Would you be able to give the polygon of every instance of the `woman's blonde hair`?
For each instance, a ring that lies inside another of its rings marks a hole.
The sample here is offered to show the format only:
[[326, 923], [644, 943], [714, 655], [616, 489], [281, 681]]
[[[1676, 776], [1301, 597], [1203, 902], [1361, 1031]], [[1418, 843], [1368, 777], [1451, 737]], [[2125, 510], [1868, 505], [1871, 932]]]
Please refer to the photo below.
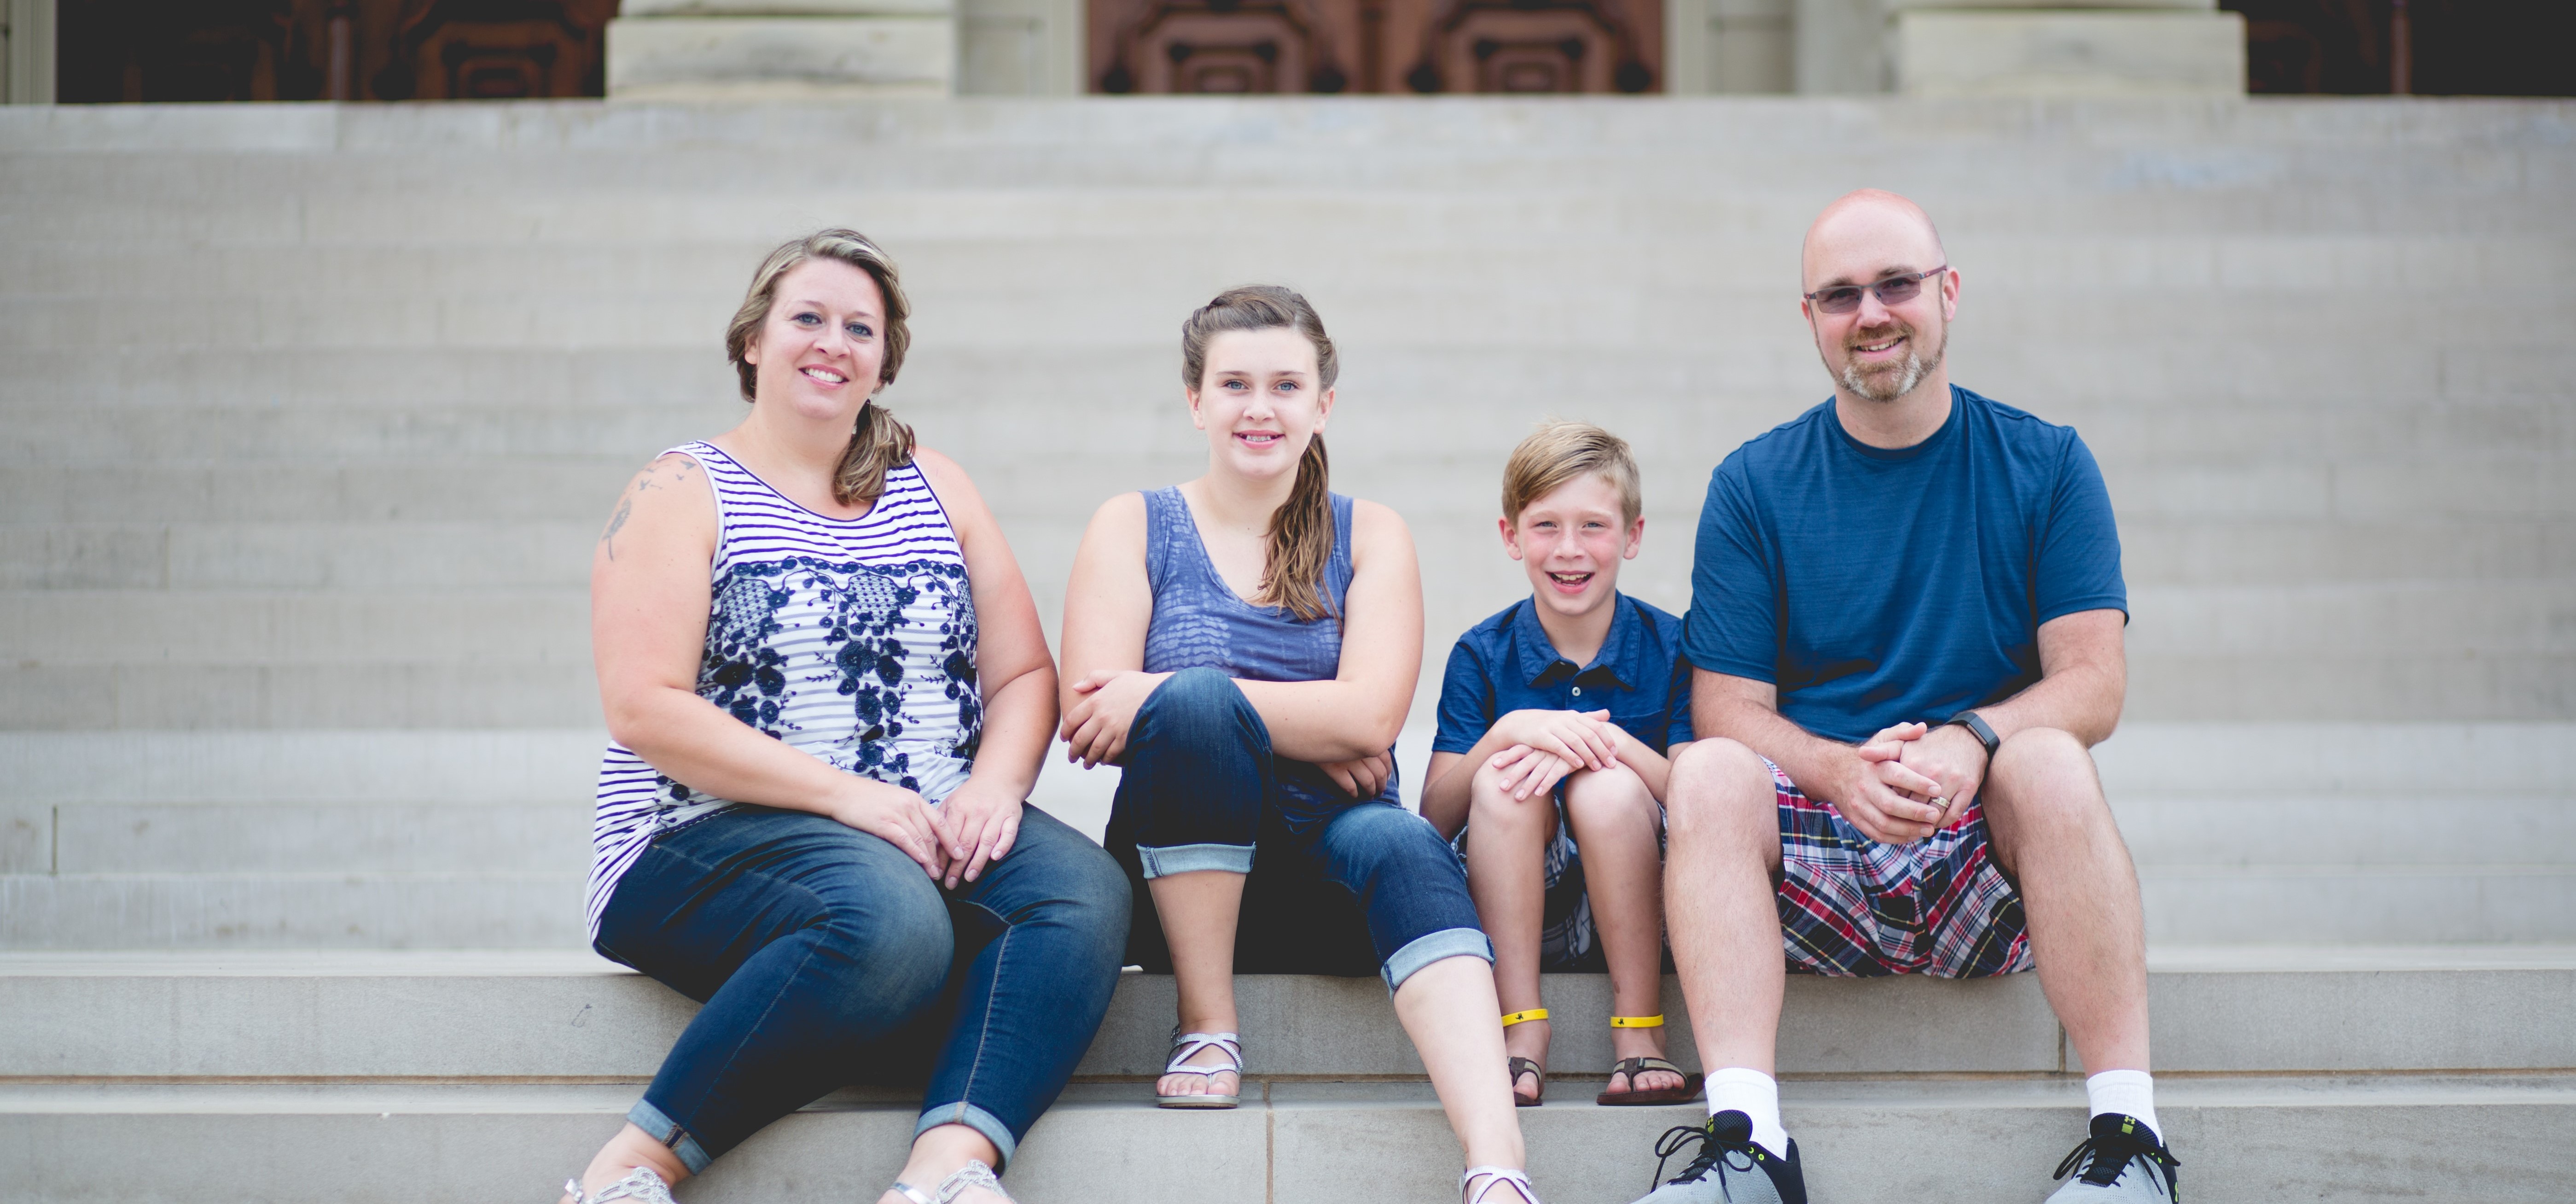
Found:
[[[767, 256], [753, 276], [751, 286], [726, 331], [727, 356], [738, 372], [742, 397], [747, 403], [756, 397], [757, 369], [745, 356], [771, 313], [780, 281], [791, 270], [809, 261], [827, 259], [846, 263], [870, 275], [880, 291], [885, 310], [879, 334], [884, 348], [877, 389], [893, 383], [907, 353], [909, 304], [892, 261], [868, 237], [847, 228], [830, 228], [781, 245]], [[845, 506], [871, 506], [883, 492], [885, 471], [911, 460], [915, 444], [913, 430], [890, 414], [872, 393], [857, 417], [853, 434], [835, 473], [834, 495]]]
[[[1302, 453], [1289, 498], [1273, 513], [1258, 603], [1285, 608], [1305, 622], [1333, 616], [1333, 608], [1324, 596], [1323, 581], [1337, 535], [1328, 486], [1328, 457], [1319, 432]], [[1299, 293], [1276, 285], [1250, 285], [1227, 290], [1193, 313], [1183, 324], [1182, 341], [1184, 384], [1194, 392], [1202, 387], [1209, 344], [1218, 333], [1292, 328], [1309, 340], [1316, 352], [1319, 391], [1332, 389], [1338, 374], [1337, 353], [1314, 308]]]
[[1627, 441], [1590, 423], [1553, 420], [1540, 423], [1513, 451], [1504, 470], [1502, 495], [1503, 517], [1517, 527], [1521, 512], [1532, 503], [1582, 475], [1599, 474], [1619, 492], [1624, 523], [1633, 524], [1642, 512], [1639, 473]]

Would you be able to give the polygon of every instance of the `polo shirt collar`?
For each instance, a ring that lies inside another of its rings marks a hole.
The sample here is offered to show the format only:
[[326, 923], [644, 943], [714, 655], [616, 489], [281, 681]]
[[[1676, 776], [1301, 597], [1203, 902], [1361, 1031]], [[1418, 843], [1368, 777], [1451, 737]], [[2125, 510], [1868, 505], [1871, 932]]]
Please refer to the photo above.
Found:
[[1579, 669], [1558, 655], [1536, 613], [1540, 604], [1536, 598], [1529, 599], [1514, 618], [1513, 627], [1522, 679], [1533, 688], [1544, 688], [1566, 679], [1609, 680], [1622, 688], [1635, 689], [1622, 668], [1637, 662], [1641, 623], [1632, 600], [1614, 592], [1612, 622], [1601, 648], [1590, 664]]

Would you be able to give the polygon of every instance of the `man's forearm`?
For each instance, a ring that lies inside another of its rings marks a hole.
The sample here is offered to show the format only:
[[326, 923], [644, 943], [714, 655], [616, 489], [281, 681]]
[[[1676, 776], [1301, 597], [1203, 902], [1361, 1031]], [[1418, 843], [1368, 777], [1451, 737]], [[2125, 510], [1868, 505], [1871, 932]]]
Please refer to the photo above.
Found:
[[1773, 709], [1745, 699], [1729, 698], [1706, 703], [1694, 702], [1695, 731], [1703, 738], [1720, 737], [1732, 739], [1771, 760], [1794, 782], [1822, 784], [1833, 776], [1834, 759], [1851, 755], [1849, 747], [1814, 736]]
[[2021, 731], [2034, 728], [2053, 728], [2073, 734], [2088, 747], [2107, 739], [2117, 726], [2125, 691], [2125, 674], [2118, 668], [2089, 663], [2069, 666], [2047, 676], [1999, 704], [1972, 708], [2002, 740]]

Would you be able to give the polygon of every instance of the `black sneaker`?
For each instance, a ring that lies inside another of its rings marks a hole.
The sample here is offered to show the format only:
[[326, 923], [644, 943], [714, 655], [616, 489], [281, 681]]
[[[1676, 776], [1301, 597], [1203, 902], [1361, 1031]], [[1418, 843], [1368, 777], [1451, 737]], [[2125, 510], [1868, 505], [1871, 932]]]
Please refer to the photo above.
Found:
[[2120, 1114], [2103, 1114], [2092, 1117], [2090, 1137], [2070, 1152], [2053, 1174], [2062, 1180], [2072, 1173], [2076, 1176], [2048, 1198], [2047, 1204], [2178, 1204], [2177, 1161], [2152, 1129], [2136, 1118]]
[[1663, 1183], [1635, 1204], [1808, 1204], [1795, 1140], [1790, 1141], [1785, 1160], [1775, 1157], [1751, 1140], [1752, 1119], [1742, 1111], [1728, 1110], [1711, 1117], [1703, 1126], [1680, 1126], [1667, 1131], [1656, 1143], [1659, 1160], [1655, 1176], [1660, 1179], [1666, 1162], [1695, 1140], [1699, 1151], [1679, 1175]]

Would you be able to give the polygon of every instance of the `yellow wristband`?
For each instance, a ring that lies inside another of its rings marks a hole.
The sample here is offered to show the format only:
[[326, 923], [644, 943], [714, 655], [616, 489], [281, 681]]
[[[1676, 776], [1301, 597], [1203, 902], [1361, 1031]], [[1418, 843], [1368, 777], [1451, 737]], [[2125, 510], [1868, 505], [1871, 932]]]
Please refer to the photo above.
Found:
[[1611, 1016], [1609, 1020], [1610, 1025], [1615, 1028], [1652, 1028], [1665, 1026], [1665, 1017], [1660, 1014], [1650, 1016], [1634, 1017]]
[[1549, 1015], [1547, 1008], [1541, 1007], [1505, 1014], [1501, 1018], [1501, 1024], [1506, 1027], [1529, 1021], [1547, 1019]]

